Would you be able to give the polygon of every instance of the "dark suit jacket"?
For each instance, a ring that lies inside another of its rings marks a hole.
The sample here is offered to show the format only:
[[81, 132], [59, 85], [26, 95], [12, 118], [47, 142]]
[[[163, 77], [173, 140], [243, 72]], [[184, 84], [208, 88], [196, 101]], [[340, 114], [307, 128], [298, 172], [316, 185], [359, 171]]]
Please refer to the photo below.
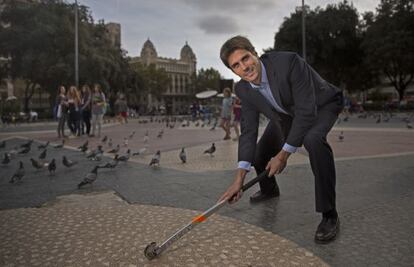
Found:
[[[260, 58], [265, 67], [272, 94], [277, 103], [287, 111], [292, 118], [292, 125], [285, 141], [287, 144], [297, 147], [302, 146], [305, 135], [316, 121], [318, 109], [328, 108], [335, 112], [339, 113], [342, 108], [342, 92], [336, 87], [330, 84], [321, 78], [317, 72], [295, 53], [287, 52], [271, 52], [265, 54]], [[267, 118], [276, 122], [281, 120], [279, 114], [258, 91], [253, 89], [248, 81], [240, 80], [235, 87], [236, 94], [240, 98], [242, 103], [241, 128], [241, 135], [239, 141], [239, 161], [244, 161], [253, 162], [258, 132], [259, 120], [259, 113], [264, 114]]]

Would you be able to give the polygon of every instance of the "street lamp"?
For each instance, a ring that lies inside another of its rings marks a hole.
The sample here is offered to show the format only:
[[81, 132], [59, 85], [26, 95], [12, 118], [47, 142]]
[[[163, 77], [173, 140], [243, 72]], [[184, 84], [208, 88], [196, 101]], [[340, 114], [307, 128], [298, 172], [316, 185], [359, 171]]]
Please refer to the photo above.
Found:
[[306, 10], [304, 2], [304, 0], [302, 0], [302, 55], [304, 60], [306, 61], [306, 42], [305, 33], [306, 29], [305, 22]]
[[77, 0], [75, 0], [75, 84], [78, 89], [79, 85], [79, 76], [78, 59], [78, 4]]

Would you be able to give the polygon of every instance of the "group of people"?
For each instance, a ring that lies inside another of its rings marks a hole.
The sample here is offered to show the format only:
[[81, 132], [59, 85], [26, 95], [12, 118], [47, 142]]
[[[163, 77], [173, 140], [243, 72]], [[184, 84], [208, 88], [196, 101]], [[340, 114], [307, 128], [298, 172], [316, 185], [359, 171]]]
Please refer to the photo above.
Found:
[[228, 140], [231, 139], [231, 127], [233, 127], [236, 134], [236, 137], [232, 140], [238, 140], [240, 135], [239, 127], [240, 123], [241, 115], [241, 103], [239, 98], [233, 98], [232, 93], [230, 88], [225, 88], [223, 91], [223, 95], [224, 97], [222, 101], [221, 120], [220, 127], [225, 131], [225, 135], [224, 140]]
[[89, 86], [85, 84], [80, 90], [75, 86], [70, 86], [68, 90], [63, 86], [59, 86], [58, 94], [56, 98], [56, 102], [55, 115], [58, 120], [58, 126], [57, 131], [59, 139], [67, 137], [65, 134], [65, 126], [66, 122], [72, 137], [79, 136], [85, 134], [92, 137], [95, 136], [97, 128], [97, 136], [100, 137], [103, 118], [106, 111], [106, 98], [99, 84], [95, 84], [92, 92]]

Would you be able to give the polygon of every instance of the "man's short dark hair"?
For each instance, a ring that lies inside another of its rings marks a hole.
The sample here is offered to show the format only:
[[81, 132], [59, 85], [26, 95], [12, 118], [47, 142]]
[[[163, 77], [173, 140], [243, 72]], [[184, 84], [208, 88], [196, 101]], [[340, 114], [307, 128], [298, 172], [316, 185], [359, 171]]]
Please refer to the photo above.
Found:
[[220, 53], [220, 57], [222, 61], [227, 67], [231, 69], [228, 62], [228, 58], [235, 50], [239, 49], [243, 49], [248, 51], [255, 55], [257, 55], [257, 53], [254, 47], [249, 40], [245, 37], [239, 35], [231, 38], [224, 43], [221, 48]]

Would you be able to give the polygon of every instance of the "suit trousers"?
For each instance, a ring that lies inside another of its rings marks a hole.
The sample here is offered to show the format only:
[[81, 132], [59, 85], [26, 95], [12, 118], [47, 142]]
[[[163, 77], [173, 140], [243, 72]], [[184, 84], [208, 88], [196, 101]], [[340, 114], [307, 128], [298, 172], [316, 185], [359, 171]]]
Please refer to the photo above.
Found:
[[[326, 212], [336, 207], [336, 194], [335, 190], [336, 182], [336, 175], [334, 159], [332, 150], [327, 141], [327, 135], [333, 126], [337, 119], [338, 113], [327, 108], [318, 111], [317, 119], [304, 138], [303, 144], [309, 155], [310, 162], [315, 181], [315, 200], [317, 212]], [[256, 147], [255, 158], [253, 164], [257, 173], [258, 174], [265, 170], [268, 161], [278, 153], [282, 148], [291, 126], [292, 121], [292, 117], [282, 114], [278, 114], [281, 118], [280, 124], [282, 131], [281, 133], [276, 124], [277, 122], [270, 121], [258, 142]], [[275, 177], [273, 176], [260, 182], [260, 189], [264, 194], [272, 192], [278, 186]]]

